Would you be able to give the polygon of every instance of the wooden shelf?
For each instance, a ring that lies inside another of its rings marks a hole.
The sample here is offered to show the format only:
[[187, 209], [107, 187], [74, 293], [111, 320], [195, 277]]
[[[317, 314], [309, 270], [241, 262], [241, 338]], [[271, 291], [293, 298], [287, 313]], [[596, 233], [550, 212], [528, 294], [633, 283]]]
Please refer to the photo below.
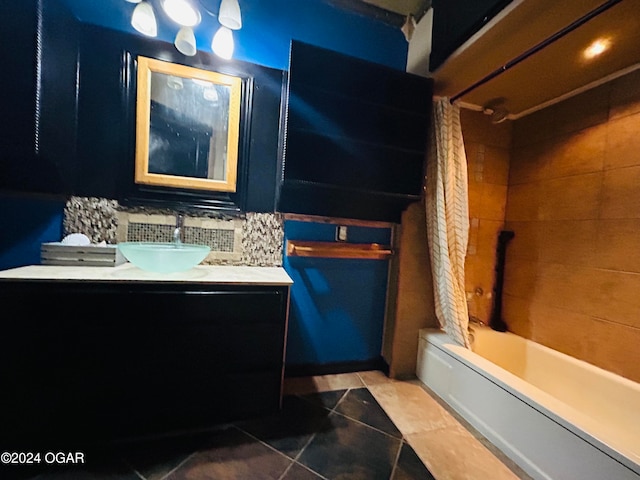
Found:
[[286, 248], [287, 256], [308, 257], [333, 258], [368, 259], [379, 260], [386, 259], [394, 253], [389, 246], [381, 245], [376, 243], [364, 244], [349, 243], [288, 240]]

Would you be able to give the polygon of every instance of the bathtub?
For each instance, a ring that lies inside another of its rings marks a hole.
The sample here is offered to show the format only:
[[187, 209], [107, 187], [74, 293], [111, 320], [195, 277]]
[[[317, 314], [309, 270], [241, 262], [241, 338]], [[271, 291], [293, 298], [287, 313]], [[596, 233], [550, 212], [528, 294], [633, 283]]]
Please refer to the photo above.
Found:
[[488, 328], [473, 326], [473, 351], [455, 345], [442, 330], [426, 329], [420, 330], [417, 373], [419, 379], [498, 448], [535, 479], [570, 480], [611, 480], [640, 479], [640, 384], [636, 383], [513, 334], [496, 332]]

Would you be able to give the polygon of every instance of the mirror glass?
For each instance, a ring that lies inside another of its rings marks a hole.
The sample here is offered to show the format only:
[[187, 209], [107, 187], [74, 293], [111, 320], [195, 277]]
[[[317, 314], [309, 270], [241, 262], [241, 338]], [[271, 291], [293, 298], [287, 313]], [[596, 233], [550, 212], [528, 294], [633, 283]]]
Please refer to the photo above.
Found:
[[138, 57], [136, 140], [136, 183], [174, 187], [232, 192], [236, 190], [236, 178], [239, 136], [241, 78], [144, 57]]

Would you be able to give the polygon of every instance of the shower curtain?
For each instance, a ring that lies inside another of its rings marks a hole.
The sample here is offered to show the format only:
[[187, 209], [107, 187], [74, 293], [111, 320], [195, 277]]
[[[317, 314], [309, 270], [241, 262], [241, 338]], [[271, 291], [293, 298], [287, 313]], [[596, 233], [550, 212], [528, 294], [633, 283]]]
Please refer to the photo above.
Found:
[[434, 99], [433, 118], [426, 174], [426, 204], [427, 234], [433, 277], [436, 316], [441, 326], [450, 337], [461, 346], [469, 347], [468, 326], [468, 309], [466, 301], [465, 288], [464, 267], [469, 231], [467, 166], [460, 121], [460, 113], [459, 106], [451, 104], [448, 98]]

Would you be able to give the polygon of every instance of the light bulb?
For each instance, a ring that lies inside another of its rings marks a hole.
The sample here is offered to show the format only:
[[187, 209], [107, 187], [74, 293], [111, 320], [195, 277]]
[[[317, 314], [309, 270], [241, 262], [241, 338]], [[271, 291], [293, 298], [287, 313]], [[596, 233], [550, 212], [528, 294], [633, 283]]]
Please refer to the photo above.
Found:
[[232, 30], [237, 30], [241, 28], [242, 24], [241, 14], [238, 0], [222, 0], [219, 11], [218, 18], [220, 24]]
[[587, 59], [592, 59], [598, 56], [608, 49], [610, 48], [611, 42], [608, 38], [600, 38], [587, 47], [583, 52], [583, 56]]
[[178, 32], [175, 39], [174, 44], [179, 52], [187, 56], [192, 56], [196, 54], [197, 50], [196, 45], [196, 41], [194, 33], [192, 28], [188, 27], [182, 27]]
[[212, 49], [215, 54], [224, 59], [231, 59], [234, 49], [234, 43], [233, 36], [231, 30], [224, 26], [221, 26], [216, 33], [213, 38], [212, 43]]
[[201, 20], [200, 12], [187, 0], [163, 0], [162, 5], [165, 12], [175, 22], [182, 26], [193, 27], [199, 24]]
[[141, 1], [135, 8], [132, 15], [131, 24], [138, 32], [151, 37], [157, 37], [157, 24], [154, 12], [152, 7], [147, 1]]

